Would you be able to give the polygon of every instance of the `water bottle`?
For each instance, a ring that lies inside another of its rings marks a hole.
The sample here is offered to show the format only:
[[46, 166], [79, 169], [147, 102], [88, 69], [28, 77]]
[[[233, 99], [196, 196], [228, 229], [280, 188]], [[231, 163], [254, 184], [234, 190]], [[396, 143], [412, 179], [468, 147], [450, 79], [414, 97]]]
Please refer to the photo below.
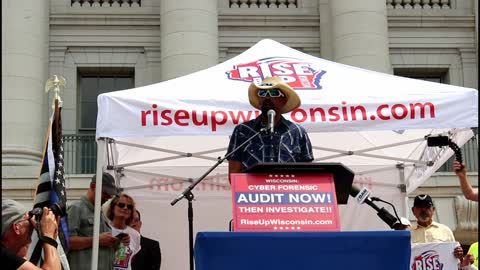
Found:
[[117, 257], [119, 261], [120, 259], [120, 261], [125, 259], [126, 258], [127, 248], [123, 243], [120, 243], [119, 248], [117, 250]]

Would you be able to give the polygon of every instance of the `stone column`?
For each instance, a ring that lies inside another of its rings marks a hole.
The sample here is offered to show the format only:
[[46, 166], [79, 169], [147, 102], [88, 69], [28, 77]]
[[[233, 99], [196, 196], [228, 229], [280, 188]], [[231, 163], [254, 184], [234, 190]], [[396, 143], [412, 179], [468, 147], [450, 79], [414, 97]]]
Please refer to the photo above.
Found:
[[[478, 12], [479, 5], [478, 1], [474, 1], [475, 19], [475, 32], [474, 30], [475, 36], [475, 49], [477, 62], [476, 64], [477, 70], [479, 69], [479, 65], [478, 61], [479, 53], [478, 39], [479, 33], [479, 10]], [[478, 78], [477, 79], [478, 81]]]
[[478, 74], [477, 69], [478, 63], [476, 50], [473, 48], [469, 48], [465, 49], [459, 49], [461, 61], [461, 70], [463, 77], [463, 84], [460, 85], [462, 86], [477, 89], [478, 87]]
[[2, 169], [6, 166], [31, 165], [35, 167], [38, 175], [45, 140], [46, 128], [48, 120], [49, 105], [47, 105], [47, 95], [44, 91], [45, 82], [48, 78], [49, 44], [49, 1], [13, 0], [2, 0], [2, 7]]
[[360, 1], [342, 0], [329, 0], [332, 22], [332, 38], [334, 54], [334, 61], [363, 68], [386, 73], [392, 73], [392, 70], [389, 57], [389, 49], [388, 28], [386, 4], [385, 0], [364, 0]]
[[332, 22], [331, 13], [329, 7], [329, 0], [319, 0], [318, 2], [320, 22], [320, 57], [324, 59], [334, 61], [333, 57], [333, 53], [334, 47], [333, 49], [332, 34]]
[[166, 80], [174, 78], [216, 65], [218, 62], [218, 28], [217, 1], [205, 0], [161, 0], [160, 5], [161, 59], [161, 79]]

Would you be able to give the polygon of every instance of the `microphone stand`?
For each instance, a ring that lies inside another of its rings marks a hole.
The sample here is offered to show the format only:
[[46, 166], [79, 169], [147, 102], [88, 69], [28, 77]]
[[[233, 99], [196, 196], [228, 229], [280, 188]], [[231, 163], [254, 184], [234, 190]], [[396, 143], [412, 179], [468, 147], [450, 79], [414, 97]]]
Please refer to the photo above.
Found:
[[394, 211], [397, 220], [395, 222], [393, 219], [392, 215], [385, 210], [386, 209], [382, 207], [382, 214], [378, 213], [378, 216], [393, 229], [395, 230], [399, 230], [397, 226], [402, 224], [402, 220], [401, 222], [399, 215], [398, 217], [397, 209], [395, 209], [395, 206], [391, 203], [383, 200], [377, 197], [370, 197], [371, 200], [385, 203], [389, 205], [393, 208], [393, 213]]
[[183, 199], [183, 198], [187, 199], [188, 203], [188, 208], [187, 212], [189, 229], [189, 256], [190, 270], [194, 270], [194, 261], [193, 250], [194, 252], [193, 243], [193, 209], [192, 202], [194, 199], [194, 195], [191, 191], [207, 176], [226, 159], [234, 153], [239, 149], [263, 132], [267, 132], [268, 128], [262, 128], [252, 136], [240, 145], [234, 149], [229, 153], [228, 153], [222, 158], [218, 158], [218, 161], [200, 177], [183, 191], [179, 196], [170, 203], [173, 206], [179, 201]]
[[400, 217], [399, 217], [395, 207], [392, 203], [388, 202], [377, 197], [371, 197], [371, 200], [374, 201], [379, 201], [387, 204], [391, 206], [394, 211], [396, 217], [400, 222]]
[[381, 218], [390, 228], [394, 228], [395, 223], [397, 223], [397, 218], [393, 216], [384, 208], [380, 208], [376, 205], [370, 200], [366, 199], [365, 202], [377, 211], [377, 216]]

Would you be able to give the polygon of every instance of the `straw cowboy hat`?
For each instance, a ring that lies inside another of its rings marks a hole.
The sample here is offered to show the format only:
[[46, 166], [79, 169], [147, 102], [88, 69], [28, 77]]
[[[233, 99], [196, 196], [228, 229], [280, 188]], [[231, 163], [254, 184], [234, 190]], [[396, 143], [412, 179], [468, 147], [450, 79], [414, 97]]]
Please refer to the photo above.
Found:
[[263, 80], [259, 86], [256, 85], [252, 82], [249, 87], [248, 92], [250, 104], [257, 109], [261, 110], [262, 105], [259, 100], [258, 91], [260, 89], [269, 89], [276, 88], [280, 89], [287, 99], [287, 101], [284, 106], [280, 109], [279, 113], [283, 114], [291, 111], [301, 106], [301, 102], [299, 97], [296, 93], [282, 78], [275, 76], [273, 77], [267, 77]]

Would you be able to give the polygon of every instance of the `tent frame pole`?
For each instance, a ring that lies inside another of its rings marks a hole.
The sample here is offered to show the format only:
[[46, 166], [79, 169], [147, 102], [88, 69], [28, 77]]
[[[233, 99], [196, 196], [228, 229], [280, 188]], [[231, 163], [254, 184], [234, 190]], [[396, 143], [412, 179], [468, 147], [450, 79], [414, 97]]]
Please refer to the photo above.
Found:
[[401, 213], [400, 215], [405, 218], [409, 219], [408, 202], [408, 197], [406, 191], [405, 169], [405, 164], [401, 163], [400, 162], [397, 166], [399, 174], [400, 182], [401, 184], [398, 186], [400, 190], [401, 194], [401, 200], [403, 204]]
[[[92, 247], [92, 253], [91, 270], [96, 270], [98, 267], [99, 243], [99, 239], [101, 207], [101, 188], [95, 188], [95, 193], [94, 216], [93, 238]], [[103, 163], [105, 152], [106, 141], [105, 138], [97, 138], [97, 157], [96, 180], [96, 187], [102, 187], [103, 183], [102, 184]]]

